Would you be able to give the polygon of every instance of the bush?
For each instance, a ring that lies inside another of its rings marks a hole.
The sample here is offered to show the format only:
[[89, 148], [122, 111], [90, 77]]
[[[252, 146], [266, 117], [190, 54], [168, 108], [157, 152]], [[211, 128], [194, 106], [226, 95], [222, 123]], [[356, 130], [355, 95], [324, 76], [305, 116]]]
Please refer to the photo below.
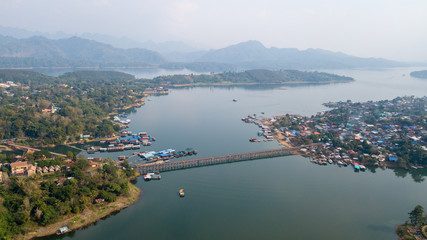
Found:
[[106, 190], [101, 190], [99, 194], [98, 198], [102, 198], [103, 199], [107, 202], [112, 202], [116, 201], [117, 197], [117, 195], [113, 193], [105, 191]]

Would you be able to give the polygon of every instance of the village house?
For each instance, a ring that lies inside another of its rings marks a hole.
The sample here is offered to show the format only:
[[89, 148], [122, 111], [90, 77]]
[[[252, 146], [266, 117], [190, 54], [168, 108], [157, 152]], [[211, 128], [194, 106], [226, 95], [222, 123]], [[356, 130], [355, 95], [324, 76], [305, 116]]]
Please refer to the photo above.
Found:
[[24, 162], [14, 162], [10, 164], [11, 172], [13, 176], [18, 176], [27, 174], [26, 173], [26, 171], [28, 167], [28, 165], [27, 161], [22, 161]]
[[29, 163], [27, 172], [28, 176], [32, 176], [32, 175], [36, 174], [37, 168], [37, 167], [31, 164], [30, 165]]
[[96, 168], [94, 167], [98, 167], [99, 164], [96, 162], [91, 161], [90, 163], [89, 163], [91, 167]]

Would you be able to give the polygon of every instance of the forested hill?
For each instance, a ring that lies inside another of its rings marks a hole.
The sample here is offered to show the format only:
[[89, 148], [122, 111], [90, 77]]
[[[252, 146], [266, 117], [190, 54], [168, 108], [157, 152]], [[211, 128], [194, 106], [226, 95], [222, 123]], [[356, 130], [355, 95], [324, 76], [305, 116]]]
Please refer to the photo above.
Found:
[[38, 36], [25, 39], [18, 39], [11, 37], [0, 36], [0, 66], [5, 67], [41, 67], [64, 66], [90, 66], [92, 67], [101, 65], [108, 66], [125, 66], [129, 65], [136, 66], [147, 66], [165, 63], [167, 61], [158, 53], [150, 50], [139, 48], [125, 49], [115, 48], [110, 45], [98, 42], [77, 37], [73, 37], [65, 39], [53, 40]]
[[419, 78], [427, 79], [427, 70], [422, 70], [424, 71], [415, 71], [410, 73], [410, 76], [414, 77]]
[[64, 39], [54, 40], [39, 36], [22, 39], [0, 35], [0, 68], [36, 68], [45, 67], [49, 68], [58, 67], [118, 68], [129, 67], [159, 67], [168, 69], [185, 68], [195, 71], [209, 72], [214, 71], [237, 71], [253, 69], [268, 69], [272, 70], [285, 69], [327, 69], [346, 68], [383, 67], [399, 67], [406, 66], [410, 64], [377, 58], [361, 58], [342, 53], [319, 49], [313, 49], [301, 50], [293, 48], [267, 48], [258, 41], [243, 42], [220, 49], [208, 51], [182, 52], [170, 53], [165, 57], [157, 52], [141, 48], [122, 49], [100, 42], [77, 37], [72, 37]]
[[162, 76], [153, 79], [153, 83], [165, 85], [178, 85], [183, 84], [187, 85], [208, 84], [273, 84], [296, 83], [323, 83], [344, 82], [353, 81], [354, 78], [321, 72], [306, 72], [295, 70], [289, 70], [273, 71], [261, 69], [256, 70], [250, 70], [242, 72], [230, 72], [215, 74], [189, 75], [184, 75]]
[[47, 76], [37, 72], [21, 70], [0, 70], [0, 82], [2, 87], [0, 91], [0, 139], [8, 139], [13, 138], [22, 139], [26, 137], [28, 143], [33, 146], [52, 144], [59, 144], [79, 139], [80, 134], [88, 134], [95, 137], [110, 136], [121, 128], [107, 119], [109, 114], [119, 108], [133, 104], [143, 97], [144, 85], [129, 74], [109, 71], [82, 71], [67, 73], [58, 77]]
[[408, 65], [404, 63], [378, 58], [362, 58], [349, 55], [340, 52], [336, 52], [320, 49], [313, 49], [301, 50], [294, 48], [277, 48], [275, 47], [267, 48], [261, 43], [257, 41], [243, 42], [220, 49], [210, 51], [195, 60], [201, 62], [212, 62], [233, 64], [241, 68], [246, 69], [264, 68], [269, 69], [303, 69], [346, 68], [382, 67], [395, 67]]
[[134, 75], [129, 74], [121, 72], [113, 71], [88, 71], [84, 70], [86, 71], [80, 71], [68, 72], [60, 76], [59, 78], [70, 81], [71, 80], [76, 80], [80, 81], [83, 79], [86, 81], [98, 81], [100, 80], [108, 82], [111, 81], [120, 81], [133, 80], [135, 79]]

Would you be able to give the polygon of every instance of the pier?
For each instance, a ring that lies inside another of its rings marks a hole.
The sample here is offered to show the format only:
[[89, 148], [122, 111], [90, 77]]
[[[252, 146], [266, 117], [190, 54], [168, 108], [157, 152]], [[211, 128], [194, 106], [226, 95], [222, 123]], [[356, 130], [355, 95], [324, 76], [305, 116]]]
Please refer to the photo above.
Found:
[[140, 174], [145, 174], [151, 172], [161, 172], [170, 171], [189, 168], [199, 167], [236, 162], [266, 158], [269, 158], [282, 156], [291, 155], [291, 149], [287, 148], [279, 148], [281, 149], [268, 150], [235, 154], [226, 155], [222, 156], [210, 157], [186, 160], [165, 162], [159, 163], [146, 163], [136, 164], [135, 166]]

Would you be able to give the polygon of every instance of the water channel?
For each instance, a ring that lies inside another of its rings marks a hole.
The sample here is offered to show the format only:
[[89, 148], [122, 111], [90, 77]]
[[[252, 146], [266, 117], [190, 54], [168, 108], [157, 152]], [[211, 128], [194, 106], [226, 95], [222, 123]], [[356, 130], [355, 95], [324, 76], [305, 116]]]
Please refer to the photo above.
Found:
[[[136, 185], [143, 190], [141, 197], [135, 204], [120, 212], [84, 229], [59, 237], [63, 239], [285, 239], [396, 239], [394, 228], [408, 219], [408, 213], [418, 204], [427, 207], [427, 181], [423, 181], [427, 169], [410, 170], [372, 169], [365, 172], [354, 173], [351, 168], [340, 168], [334, 165], [318, 166], [299, 156], [281, 157], [162, 173], [161, 181], [144, 182], [141, 178]], [[266, 117], [289, 113], [310, 115], [327, 109], [321, 103], [332, 101], [362, 101], [388, 99], [407, 95], [424, 96], [427, 91], [427, 81], [410, 77], [409, 73], [415, 69], [404, 68], [383, 70], [338, 70], [330, 72], [353, 77], [356, 81], [351, 83], [314, 86], [307, 85], [275, 87], [264, 86], [238, 87], [204, 87], [175, 89], [167, 96], [150, 97], [146, 104], [129, 115], [132, 122], [129, 130], [135, 132], [146, 131], [158, 140], [151, 146], [140, 150], [160, 150], [170, 148], [181, 150], [190, 147], [198, 150], [198, 157], [204, 157], [276, 148], [281, 147], [275, 142], [251, 143], [247, 140], [257, 135], [258, 127], [252, 124], [246, 124], [239, 119], [250, 114]], [[116, 158], [124, 153], [99, 153], [95, 156]], [[185, 188], [186, 196], [179, 199], [177, 192], [179, 188]]]

